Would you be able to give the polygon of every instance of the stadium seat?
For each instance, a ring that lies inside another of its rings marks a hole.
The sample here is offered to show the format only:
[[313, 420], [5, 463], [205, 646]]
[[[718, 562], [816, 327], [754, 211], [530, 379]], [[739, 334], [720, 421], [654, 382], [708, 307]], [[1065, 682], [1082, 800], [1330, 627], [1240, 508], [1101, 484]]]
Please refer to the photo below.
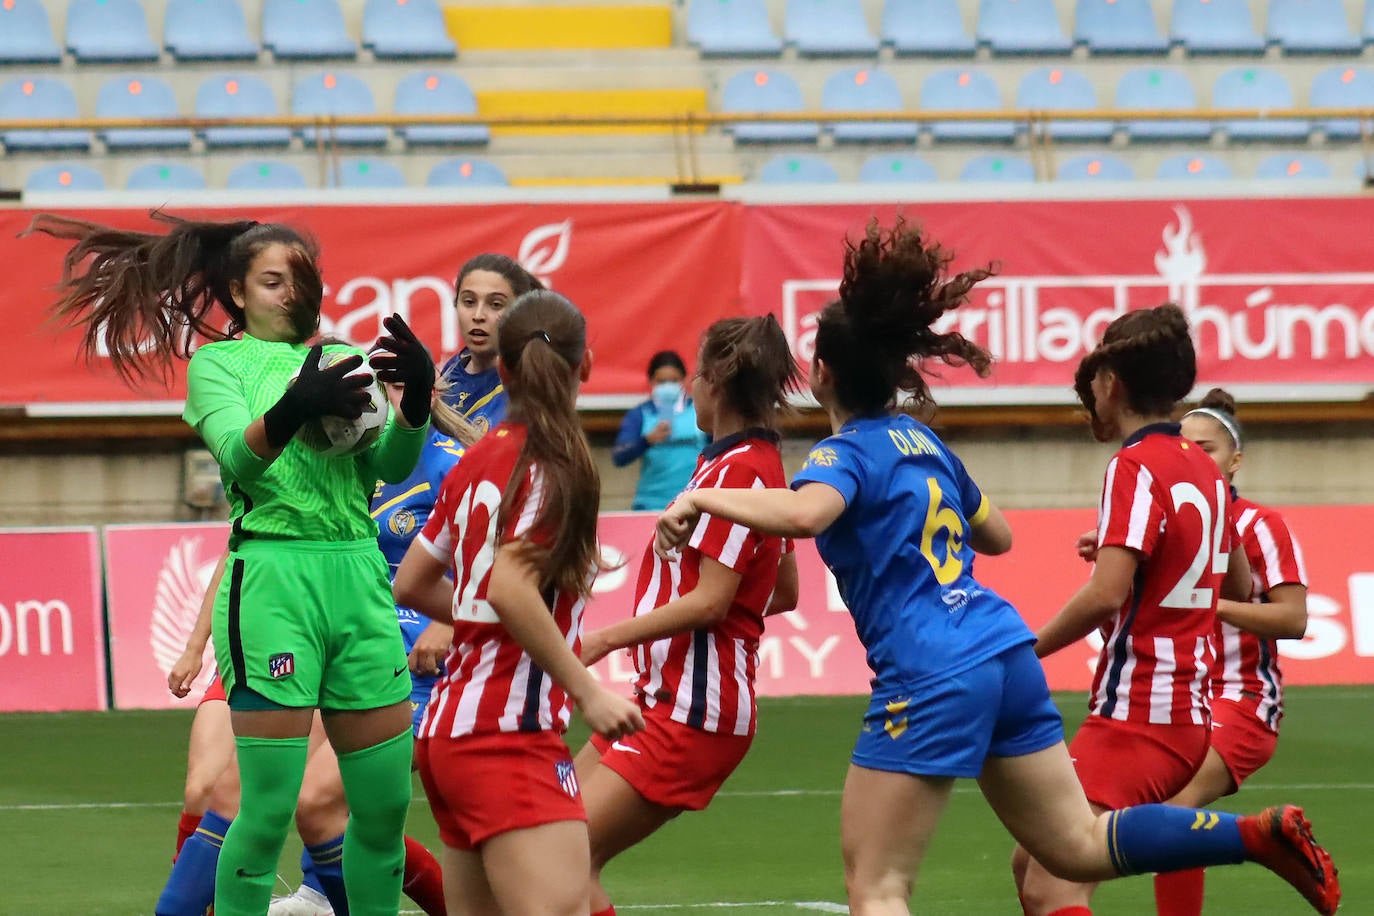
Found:
[[[198, 87], [195, 103], [195, 116], [201, 118], [238, 118], [276, 115], [280, 113], [275, 96], [267, 84], [255, 76], [244, 74], [230, 74], [205, 78]], [[227, 126], [207, 128], [202, 132], [208, 147], [246, 146], [285, 146], [290, 143], [291, 131], [286, 127], [244, 127]]]
[[[1117, 85], [1115, 103], [1118, 109], [1167, 110], [1191, 111], [1197, 108], [1196, 92], [1191, 82], [1180, 71], [1167, 67], [1145, 67], [1131, 70], [1122, 76]], [[1123, 123], [1131, 140], [1208, 140], [1212, 134], [1212, 127], [1208, 122], [1199, 120], [1129, 121]]]
[[1067, 53], [1072, 49], [1072, 44], [1062, 29], [1052, 0], [980, 0], [976, 35], [979, 42], [988, 45], [996, 54], [1044, 54]]
[[1361, 36], [1366, 44], [1374, 43], [1374, 0], [1366, 0], [1362, 19]]
[[972, 55], [976, 49], [976, 41], [965, 31], [957, 0], [886, 0], [882, 13], [881, 40], [890, 43], [897, 54], [947, 55]]
[[[821, 109], [831, 111], [902, 111], [903, 103], [900, 90], [894, 79], [884, 71], [866, 68], [849, 68], [833, 73], [823, 86]], [[837, 142], [915, 142], [919, 131], [916, 123], [878, 122], [838, 122], [828, 126]]]
[[49, 18], [41, 0], [10, 0], [0, 4], [0, 64], [35, 63], [59, 63], [61, 59], [61, 50], [54, 41]]
[[[73, 119], [80, 116], [74, 93], [66, 83], [55, 79], [39, 77], [11, 79], [0, 87], [0, 119]], [[5, 130], [0, 133], [0, 140], [8, 153], [20, 150], [89, 149], [92, 140], [90, 132], [79, 130], [56, 129], [52, 130]]]
[[151, 39], [145, 13], [138, 0], [72, 0], [67, 10], [66, 27], [66, 45], [79, 62], [138, 62], [159, 60], [159, 49]]
[[1266, 157], [1257, 165], [1256, 178], [1261, 179], [1329, 179], [1333, 176], [1329, 166], [1323, 159], [1311, 154], [1278, 153]]
[[331, 186], [352, 189], [401, 188], [406, 186], [405, 178], [399, 169], [393, 164], [381, 159], [350, 159], [342, 162], [337, 169], [331, 171]]
[[[1374, 109], [1374, 70], [1363, 67], [1336, 67], [1320, 72], [1313, 80], [1308, 103], [1313, 107], [1338, 107]], [[1359, 120], [1352, 119], [1330, 119], [1319, 122], [1328, 139], [1359, 139], [1361, 135]]]
[[727, 56], [776, 55], [782, 51], [782, 42], [774, 32], [769, 20], [768, 10], [762, 0], [693, 0], [688, 8], [687, 19], [687, 40], [698, 48], [703, 56]]
[[1134, 172], [1126, 162], [1113, 156], [1098, 154], [1088, 154], [1072, 157], [1060, 163], [1056, 176], [1057, 180], [1066, 181], [1104, 180], [1109, 181], [1129, 181], [1134, 179]]
[[169, 0], [165, 13], [164, 30], [164, 45], [177, 61], [256, 60], [260, 50], [249, 34], [244, 12], [238, 0]]
[[[941, 70], [928, 76], [922, 84], [919, 102], [921, 109], [932, 111], [971, 110], [994, 111], [1003, 108], [996, 84], [988, 74], [978, 70], [967, 68]], [[947, 141], [981, 140], [1010, 142], [1016, 137], [1016, 127], [1011, 121], [978, 121], [974, 122], [938, 121], [930, 125], [931, 136], [936, 140]]]
[[72, 191], [105, 191], [105, 182], [100, 172], [88, 166], [72, 163], [55, 163], [41, 167], [30, 173], [23, 189], [27, 192]]
[[935, 171], [928, 162], [913, 154], [874, 155], [864, 161], [859, 172], [858, 181], [868, 183], [904, 183], [931, 182], [939, 180]]
[[[393, 107], [396, 114], [438, 114], [471, 115], [477, 112], [476, 100], [470, 88], [462, 78], [452, 73], [439, 71], [425, 71], [411, 74], [400, 81], [396, 88]], [[408, 144], [484, 144], [490, 141], [490, 130], [484, 125], [415, 125], [398, 127], [398, 132]]]
[[[363, 79], [353, 73], [326, 71], [302, 77], [295, 83], [292, 102], [292, 113], [299, 115], [367, 115], [377, 113], [371, 90]], [[388, 129], [384, 126], [342, 126], [326, 129], [326, 134], [339, 144], [353, 146], [384, 145], [388, 138]], [[316, 143], [317, 130], [314, 126], [300, 129], [300, 134], [308, 146]]]
[[1093, 53], [1108, 54], [1130, 54], [1163, 53], [1168, 52], [1169, 42], [1160, 31], [1149, 0], [1077, 0], [1075, 16], [1074, 38]]
[[126, 182], [126, 189], [144, 191], [169, 190], [200, 190], [206, 187], [205, 179], [198, 170], [188, 165], [176, 163], [161, 163], [153, 162], [141, 166], [131, 173]]
[[[1078, 71], [1060, 67], [1044, 67], [1029, 72], [1022, 79], [1018, 87], [1016, 108], [1034, 111], [1079, 110], [1092, 110], [1099, 106], [1091, 80]], [[1066, 121], [1050, 120], [1048, 126], [1050, 136], [1059, 140], [1089, 140], [1105, 142], [1111, 139], [1116, 126], [1110, 121]]]
[[363, 10], [362, 31], [362, 45], [371, 49], [378, 59], [437, 58], [453, 58], [458, 48], [448, 34], [442, 11], [435, 0], [367, 0]]
[[264, 0], [262, 18], [264, 47], [270, 49], [277, 58], [287, 60], [310, 60], [356, 57], [357, 48], [346, 32], [342, 11], [337, 0]]
[[1185, 153], [1172, 156], [1164, 160], [1157, 169], [1156, 178], [1163, 180], [1208, 179], [1228, 179], [1232, 177], [1232, 171], [1225, 162], [1211, 155]]
[[780, 155], [772, 158], [761, 167], [756, 180], [763, 183], [833, 183], [838, 181], [838, 176], [834, 168], [828, 161], [812, 155]]
[[[108, 80], [100, 86], [97, 96], [95, 114], [98, 118], [135, 118], [148, 119], [175, 118], [180, 114], [172, 87], [161, 79], [145, 76], [120, 76]], [[190, 149], [193, 132], [188, 128], [150, 128], [118, 128], [99, 131], [101, 138], [111, 150], [166, 148]]]
[[[726, 112], [776, 112], [801, 111], [805, 109], [799, 85], [787, 74], [771, 69], [739, 71], [726, 82], [721, 95], [721, 111]], [[764, 142], [816, 142], [820, 127], [814, 122], [775, 123], [753, 122], [741, 122], [726, 127], [737, 143]]]
[[786, 42], [794, 45], [800, 55], [875, 55], [880, 45], [870, 31], [858, 0], [786, 0], [784, 19], [784, 36]]
[[474, 158], [448, 159], [435, 165], [429, 173], [426, 183], [428, 187], [506, 187], [509, 183], [503, 171], [496, 165], [486, 160]]
[[1180, 43], [1192, 54], [1263, 53], [1265, 42], [1255, 29], [1247, 0], [1174, 0], [1169, 36], [1174, 41]]
[[1034, 168], [1028, 159], [1020, 156], [1007, 156], [991, 154], [984, 154], [971, 159], [964, 165], [959, 177], [959, 181], [978, 182], [990, 181], [1005, 182], [1033, 182], [1035, 178]]
[[[1214, 108], [1244, 108], [1270, 111], [1294, 108], [1293, 93], [1286, 79], [1277, 71], [1265, 68], [1243, 67], [1229, 70], [1221, 74], [1214, 85], [1212, 97]], [[1312, 126], [1307, 120], [1280, 120], [1257, 119], [1223, 121], [1221, 126], [1231, 140], [1307, 140]]]
[[1314, 53], [1359, 54], [1363, 44], [1350, 26], [1342, 0], [1269, 0], [1266, 35], [1269, 41], [1278, 44], [1286, 53]]
[[294, 166], [287, 163], [265, 160], [244, 162], [231, 171], [226, 181], [226, 188], [233, 190], [281, 190], [307, 188], [307, 183], [301, 172]]

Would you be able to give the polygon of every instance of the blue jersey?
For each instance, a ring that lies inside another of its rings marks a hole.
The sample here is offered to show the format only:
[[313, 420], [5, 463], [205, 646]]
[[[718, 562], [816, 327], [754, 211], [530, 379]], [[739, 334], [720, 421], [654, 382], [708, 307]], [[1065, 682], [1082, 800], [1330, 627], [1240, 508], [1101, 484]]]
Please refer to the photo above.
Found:
[[825, 483], [843, 496], [847, 509], [816, 541], [819, 553], [836, 578], [875, 676], [875, 696], [916, 690], [947, 676], [970, 668], [1016, 645], [1034, 641], [1032, 633], [1009, 602], [979, 584], [972, 576], [973, 551], [967, 542], [972, 526], [985, 519], [989, 505], [959, 459], [927, 427], [905, 415], [853, 418], [835, 435], [816, 445], [791, 485], [795, 489], [810, 483]]
[[449, 387], [443, 394], [443, 400], [475, 426], [479, 434], [484, 434], [504, 420], [507, 410], [508, 398], [495, 367], [476, 374], [470, 373], [465, 369], [471, 357], [465, 348], [446, 362], [439, 372]]

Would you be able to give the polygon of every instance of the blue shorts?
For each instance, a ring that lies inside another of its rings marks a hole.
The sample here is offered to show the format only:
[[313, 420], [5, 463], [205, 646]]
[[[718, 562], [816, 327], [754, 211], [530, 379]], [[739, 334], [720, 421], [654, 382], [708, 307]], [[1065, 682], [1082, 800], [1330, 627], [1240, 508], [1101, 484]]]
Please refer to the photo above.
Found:
[[410, 698], [410, 702], [412, 710], [412, 726], [414, 734], [418, 737], [420, 726], [426, 710], [434, 684], [438, 681], [438, 676], [420, 676], [412, 672], [412, 692]]
[[1029, 642], [1012, 648], [911, 695], [873, 696], [851, 758], [855, 765], [871, 769], [928, 776], [978, 777], [987, 757], [1016, 757], [1040, 751], [1064, 741], [1062, 720], [1051, 699], [1043, 669]]

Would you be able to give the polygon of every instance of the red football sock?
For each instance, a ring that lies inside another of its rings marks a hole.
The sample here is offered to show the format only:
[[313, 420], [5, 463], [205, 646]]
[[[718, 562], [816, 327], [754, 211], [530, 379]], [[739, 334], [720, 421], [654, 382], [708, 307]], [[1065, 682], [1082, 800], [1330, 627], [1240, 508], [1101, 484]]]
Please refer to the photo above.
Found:
[[183, 810], [180, 816], [178, 826], [178, 832], [173, 862], [175, 862], [185, 842], [196, 830], [202, 817]]
[[613, 906], [607, 906], [605, 909], [597, 911], [591, 914], [591, 916], [615, 916], [615, 910]]
[[405, 849], [404, 876], [402, 888], [405, 894], [429, 916], [446, 916], [441, 867], [433, 855], [422, 844], [407, 835], [404, 839]]
[[1157, 916], [1201, 916], [1203, 907], [1205, 872], [1202, 868], [1154, 875], [1154, 884], [1157, 912]]
[[1086, 906], [1070, 906], [1053, 911], [1047, 916], [1092, 916], [1090, 908]]

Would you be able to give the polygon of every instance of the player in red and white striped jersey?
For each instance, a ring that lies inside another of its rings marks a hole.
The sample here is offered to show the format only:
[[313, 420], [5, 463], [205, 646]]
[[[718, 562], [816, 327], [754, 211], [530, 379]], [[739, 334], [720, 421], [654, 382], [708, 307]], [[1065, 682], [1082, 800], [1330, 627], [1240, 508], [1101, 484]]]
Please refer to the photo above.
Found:
[[[643, 839], [681, 811], [703, 809], [746, 754], [756, 730], [754, 678], [765, 613], [792, 608], [796, 593], [795, 559], [781, 537], [763, 535], [723, 519], [704, 516], [689, 543], [673, 560], [660, 559], [648, 543], [639, 569], [633, 617], [586, 635], [582, 655], [588, 665], [616, 649], [631, 648], [638, 674], [635, 690], [647, 724], [643, 732], [619, 742], [594, 737], [575, 761], [585, 797], [592, 850], [592, 913], [601, 916], [615, 912], [600, 882], [600, 871], [611, 858]], [[692, 390], [699, 426], [713, 437], [686, 488], [756, 489], [786, 487], [775, 425], [777, 414], [799, 375], [784, 333], [772, 316], [718, 320], [704, 334]]]
[[[1282, 676], [1278, 661], [1277, 638], [1302, 638], [1306, 627], [1306, 576], [1300, 548], [1279, 512], [1244, 499], [1232, 490], [1237, 529], [1252, 570], [1253, 586], [1249, 601], [1220, 600], [1213, 640], [1216, 657], [1210, 688], [1212, 719], [1211, 743], [1201, 767], [1188, 784], [1172, 799], [1172, 804], [1199, 807], [1235, 792], [1246, 779], [1269, 761], [1275, 751], [1282, 710]], [[1243, 438], [1232, 397], [1222, 389], [1213, 389], [1182, 421], [1182, 432], [1214, 460], [1230, 484], [1242, 463]], [[1204, 872], [1199, 869], [1156, 876], [1155, 886], [1158, 916], [1200, 916], [1204, 897]]]
[[578, 387], [591, 368], [584, 319], [572, 304], [554, 292], [525, 293], [502, 314], [499, 332], [500, 370], [510, 397], [509, 420], [478, 441], [446, 477], [429, 522], [396, 571], [395, 600], [454, 626], [453, 644], [423, 720], [416, 749], [421, 776], [444, 843], [445, 900], [462, 901], [472, 911], [585, 916], [590, 863], [584, 810], [570, 753], [561, 738], [574, 700], [593, 730], [614, 740], [644, 727], [635, 704], [596, 683], [578, 657], [582, 609], [598, 566], [595, 532], [600, 483], [574, 407]]

